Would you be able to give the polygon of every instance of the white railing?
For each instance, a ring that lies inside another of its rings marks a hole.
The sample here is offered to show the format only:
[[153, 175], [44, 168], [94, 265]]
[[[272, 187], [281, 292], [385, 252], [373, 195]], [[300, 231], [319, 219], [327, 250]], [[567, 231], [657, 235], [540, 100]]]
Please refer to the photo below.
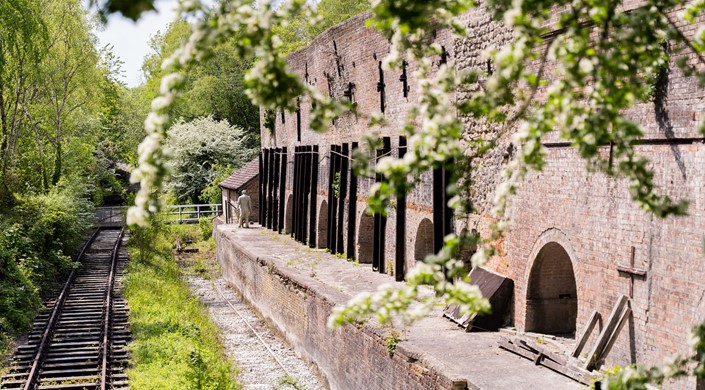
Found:
[[166, 217], [166, 221], [169, 223], [197, 223], [203, 217], [207, 217], [214, 218], [221, 214], [222, 204], [193, 204], [191, 205], [177, 205], [167, 206], [163, 213]]
[[[222, 204], [193, 204], [189, 205], [174, 205], [166, 206], [162, 213], [165, 217], [165, 222], [170, 223], [197, 223], [203, 217], [207, 217], [214, 218], [221, 214], [222, 208]], [[96, 207], [97, 224], [100, 226], [122, 226], [125, 222], [125, 214], [128, 207], [122, 206], [116, 206], [114, 207]]]

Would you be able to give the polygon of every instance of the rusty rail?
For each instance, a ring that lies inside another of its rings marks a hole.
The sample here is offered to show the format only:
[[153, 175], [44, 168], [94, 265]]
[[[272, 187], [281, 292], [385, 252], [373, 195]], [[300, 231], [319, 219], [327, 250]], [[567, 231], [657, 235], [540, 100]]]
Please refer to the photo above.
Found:
[[[99, 388], [103, 390], [127, 385], [126, 376], [121, 370], [127, 363], [127, 357], [123, 347], [129, 337], [126, 321], [126, 306], [123, 299], [114, 294], [117, 276], [122, 268], [117, 269], [121, 259], [119, 252], [125, 230], [98, 228], [82, 248], [77, 258], [81, 263], [80, 267], [73, 270], [49, 313], [38, 315], [32, 332], [28, 337], [28, 345], [20, 346], [13, 357], [10, 372], [1, 377], [0, 389], [70, 389]], [[41, 339], [36, 343], [40, 331]]]

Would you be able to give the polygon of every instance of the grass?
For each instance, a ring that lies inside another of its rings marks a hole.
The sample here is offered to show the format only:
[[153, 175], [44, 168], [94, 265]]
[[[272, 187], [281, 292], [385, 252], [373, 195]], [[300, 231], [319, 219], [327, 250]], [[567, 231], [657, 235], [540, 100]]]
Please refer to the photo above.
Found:
[[188, 226], [163, 226], [133, 232], [125, 293], [130, 306], [130, 324], [134, 341], [130, 344], [134, 365], [128, 372], [131, 388], [137, 390], [153, 389], [216, 390], [241, 389], [235, 378], [237, 373], [229, 359], [225, 355], [218, 327], [211, 320], [202, 304], [190, 294], [188, 286], [182, 277], [183, 273], [172, 253], [171, 244], [178, 238], [184, 241], [198, 239], [198, 225]]

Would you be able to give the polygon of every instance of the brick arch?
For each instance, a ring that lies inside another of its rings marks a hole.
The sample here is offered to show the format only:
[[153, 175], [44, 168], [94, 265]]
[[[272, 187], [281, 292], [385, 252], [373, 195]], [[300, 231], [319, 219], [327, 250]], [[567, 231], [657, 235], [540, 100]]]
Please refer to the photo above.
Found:
[[417, 261], [423, 261], [427, 255], [434, 254], [434, 247], [433, 249], [434, 241], [434, 227], [432, 221], [425, 217], [419, 224], [416, 235], [414, 246], [414, 259]]
[[320, 204], [319, 208], [319, 212], [317, 222], [318, 226], [317, 233], [317, 240], [316, 240], [318, 248], [327, 248], [328, 216], [328, 204], [326, 200], [323, 200]]
[[361, 263], [372, 263], [373, 259], [373, 250], [374, 228], [374, 217], [363, 211], [361, 214], [358, 226], [357, 253], [356, 259]]
[[578, 307], [577, 270], [577, 259], [568, 239], [559, 229], [549, 229], [543, 233], [535, 243], [530, 255], [525, 277], [526, 282], [524, 300], [526, 305], [525, 318], [525, 331], [553, 334], [568, 334], [575, 333]]
[[284, 230], [286, 234], [291, 234], [293, 231], [293, 194], [289, 194], [287, 197], [285, 212], [285, 222], [284, 224], [285, 228]]

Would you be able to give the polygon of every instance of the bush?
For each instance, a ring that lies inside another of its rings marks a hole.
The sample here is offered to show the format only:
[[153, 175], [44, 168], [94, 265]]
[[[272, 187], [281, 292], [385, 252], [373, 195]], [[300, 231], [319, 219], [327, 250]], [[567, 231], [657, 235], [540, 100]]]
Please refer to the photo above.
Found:
[[41, 305], [41, 296], [46, 296], [58, 286], [74, 265], [69, 255], [75, 251], [83, 235], [92, 224], [94, 218], [90, 203], [73, 196], [69, 192], [56, 189], [47, 194], [19, 196], [14, 208], [5, 211], [0, 218], [0, 353], [6, 349], [9, 338], [29, 329], [37, 310]]
[[210, 239], [212, 235], [213, 227], [212, 219], [208, 217], [202, 217], [199, 221], [199, 228], [201, 235], [202, 241], [206, 241]]

